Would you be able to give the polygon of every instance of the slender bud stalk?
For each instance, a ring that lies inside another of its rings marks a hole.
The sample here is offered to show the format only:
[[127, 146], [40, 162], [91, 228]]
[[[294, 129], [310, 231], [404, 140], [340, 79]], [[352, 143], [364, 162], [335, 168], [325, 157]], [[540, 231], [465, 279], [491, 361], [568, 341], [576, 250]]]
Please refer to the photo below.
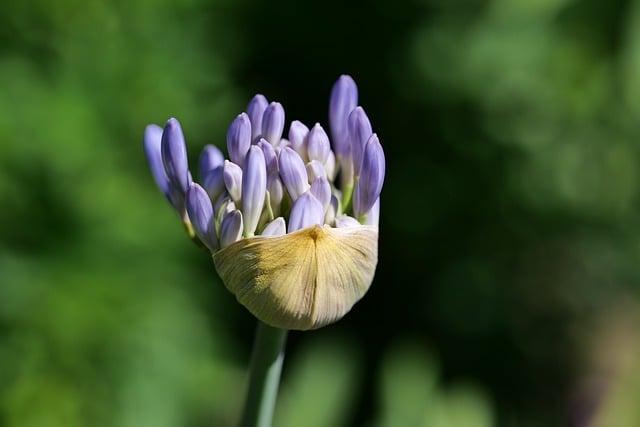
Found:
[[271, 427], [275, 405], [284, 357], [284, 353], [287, 331], [269, 326], [259, 320], [258, 323], [251, 357], [248, 390], [241, 422], [241, 427]]

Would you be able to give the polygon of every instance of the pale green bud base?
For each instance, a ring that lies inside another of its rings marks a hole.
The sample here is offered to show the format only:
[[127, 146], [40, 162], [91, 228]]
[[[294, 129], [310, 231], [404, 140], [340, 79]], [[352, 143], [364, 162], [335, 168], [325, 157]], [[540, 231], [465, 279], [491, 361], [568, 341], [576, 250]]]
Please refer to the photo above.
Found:
[[195, 231], [185, 211], [182, 215], [182, 222], [186, 232], [190, 239], [198, 238], [197, 237]]
[[342, 212], [340, 212], [340, 214], [349, 212], [351, 208], [352, 200], [352, 198], [354, 187], [353, 183], [350, 183], [348, 186], [344, 187], [342, 195], [341, 205], [342, 207]]
[[271, 427], [284, 357], [284, 349], [288, 330], [271, 327], [262, 322], [258, 322], [250, 363], [249, 382], [246, 400], [240, 426], [245, 427]]

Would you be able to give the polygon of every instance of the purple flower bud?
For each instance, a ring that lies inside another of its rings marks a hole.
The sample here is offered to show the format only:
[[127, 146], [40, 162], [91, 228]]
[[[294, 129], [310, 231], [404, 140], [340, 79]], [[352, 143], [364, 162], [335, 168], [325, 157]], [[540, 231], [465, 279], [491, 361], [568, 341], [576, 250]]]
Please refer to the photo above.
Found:
[[223, 167], [223, 178], [227, 191], [232, 199], [236, 204], [239, 204], [242, 194], [242, 183], [243, 173], [241, 168], [236, 164], [227, 160], [226, 160]]
[[221, 218], [227, 213], [236, 209], [236, 205], [227, 193], [223, 193], [220, 197], [217, 198], [214, 204], [214, 212], [217, 218]]
[[204, 147], [201, 153], [199, 160], [199, 170], [200, 180], [204, 181], [209, 172], [223, 165], [224, 161], [224, 156], [222, 152], [216, 147], [210, 144]]
[[264, 230], [262, 231], [261, 236], [280, 236], [286, 234], [286, 223], [283, 217], [278, 217], [265, 226]]
[[222, 165], [208, 171], [202, 178], [202, 185], [208, 194], [211, 200], [215, 201], [218, 197], [225, 190], [225, 186], [223, 174], [224, 166]]
[[329, 205], [326, 210], [324, 223], [334, 226], [336, 216], [340, 210], [340, 201], [338, 197], [334, 194], [333, 194], [330, 201]]
[[241, 239], [243, 232], [243, 219], [242, 214], [238, 209], [226, 214], [222, 221], [220, 232], [220, 247], [224, 248]]
[[331, 150], [328, 136], [320, 124], [317, 122], [307, 135], [307, 152], [310, 160], [316, 160], [322, 163], [326, 161]]
[[217, 240], [215, 232], [213, 208], [209, 197], [203, 188], [196, 183], [192, 183], [187, 193], [186, 200], [186, 208], [190, 221], [194, 228], [198, 237], [211, 251], [217, 250]]
[[174, 118], [170, 118], [166, 124], [162, 134], [161, 150], [164, 167], [171, 186], [183, 195], [185, 194], [189, 187], [190, 181], [189, 175], [187, 153], [184, 136], [179, 122]]
[[298, 154], [293, 149], [286, 147], [280, 151], [279, 162], [280, 175], [285, 186], [292, 200], [296, 200], [300, 195], [309, 189], [308, 179], [304, 163]]
[[269, 174], [274, 174], [278, 172], [278, 160], [276, 152], [274, 148], [268, 141], [261, 137], [257, 144], [262, 150], [265, 160], [268, 175]]
[[289, 219], [288, 228], [289, 233], [317, 224], [322, 226], [324, 218], [324, 210], [321, 204], [313, 195], [308, 192], [306, 192], [296, 199], [292, 207]]
[[380, 194], [384, 180], [385, 168], [385, 159], [382, 147], [376, 134], [373, 134], [365, 146], [360, 176], [354, 194], [354, 212], [357, 218], [369, 211], [373, 206]]
[[252, 132], [251, 139], [253, 142], [261, 134], [262, 130], [262, 124], [263, 116], [264, 112], [268, 105], [267, 99], [261, 94], [257, 94], [252, 98], [247, 107], [247, 113], [250, 119]]
[[355, 177], [359, 176], [365, 146], [372, 134], [372, 128], [369, 120], [365, 112], [361, 107], [357, 107], [349, 116], [349, 132], [352, 150], [352, 154]]
[[297, 152], [304, 161], [308, 161], [307, 149], [306, 144], [306, 138], [309, 132], [308, 127], [299, 121], [293, 121], [290, 126], [288, 137], [290, 142], [290, 146]]
[[354, 218], [347, 215], [340, 215], [336, 217], [335, 222], [336, 227], [339, 228], [358, 226], [360, 226], [360, 223]]
[[334, 150], [339, 157], [348, 157], [350, 153], [350, 145], [348, 133], [347, 122], [348, 117], [352, 110], [357, 106], [358, 100], [358, 89], [353, 79], [347, 75], [342, 75], [336, 82], [333, 87], [331, 93], [329, 109], [329, 120]]
[[249, 150], [246, 160], [242, 182], [242, 209], [244, 221], [244, 232], [247, 237], [253, 236], [263, 210], [266, 192], [266, 166], [263, 152], [260, 147], [254, 145]]
[[227, 147], [230, 160], [241, 167], [244, 165], [245, 156], [248, 151], [251, 144], [251, 124], [248, 115], [245, 113], [240, 113], [234, 120], [229, 127], [227, 134]]
[[288, 139], [284, 138], [283, 137], [280, 141], [280, 142], [277, 147], [274, 148], [279, 149], [289, 146], [290, 146], [290, 143]]
[[169, 193], [169, 181], [163, 165], [161, 149], [161, 140], [163, 131], [161, 127], [154, 124], [150, 124], [145, 128], [143, 140], [143, 147], [146, 158], [153, 177], [160, 190], [168, 197]]
[[208, 194], [211, 200], [215, 200], [220, 193], [224, 190], [223, 171], [224, 157], [221, 151], [216, 147], [212, 145], [206, 145], [201, 153], [199, 161], [199, 172], [202, 185]]
[[336, 159], [334, 154], [331, 150], [327, 159], [324, 165], [325, 170], [327, 178], [332, 182], [335, 180], [337, 170], [336, 169]]
[[317, 177], [313, 182], [310, 188], [310, 193], [322, 204], [323, 208], [323, 213], [325, 212], [330, 202], [332, 194], [331, 193], [331, 187], [326, 177]]
[[371, 225], [377, 227], [378, 227], [379, 223], [380, 207], [380, 198], [378, 198], [372, 207], [366, 215], [365, 225]]
[[285, 113], [281, 104], [277, 102], [271, 102], [264, 112], [262, 123], [262, 137], [266, 139], [270, 143], [275, 146], [279, 144], [283, 132], [285, 120]]
[[274, 215], [279, 215], [284, 194], [283, 185], [278, 175], [269, 175], [267, 182], [267, 186], [269, 194], [269, 199], [272, 211]]
[[316, 160], [312, 160], [311, 162], [307, 163], [306, 168], [308, 176], [309, 181], [312, 182], [319, 177], [326, 177], [327, 175], [323, 164]]

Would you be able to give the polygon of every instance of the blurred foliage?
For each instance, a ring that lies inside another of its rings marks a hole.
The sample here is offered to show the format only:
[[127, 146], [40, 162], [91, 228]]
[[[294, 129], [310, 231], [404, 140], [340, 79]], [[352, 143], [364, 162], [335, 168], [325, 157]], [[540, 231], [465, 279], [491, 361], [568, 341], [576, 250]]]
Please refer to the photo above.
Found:
[[[371, 291], [342, 322], [316, 332], [290, 335], [276, 426], [464, 426], [637, 425], [637, 357], [639, 349], [633, 330], [640, 279], [640, 150], [638, 146], [640, 101], [640, 0], [417, 0], [357, 2], [242, 1], [6, 0], [0, 20], [0, 426], [233, 426], [241, 408], [254, 321], [222, 287], [207, 256], [191, 245], [149, 176], [140, 146], [143, 126], [176, 115], [184, 126], [192, 161], [205, 143], [223, 144], [227, 124], [257, 90], [283, 103], [290, 119], [325, 122], [330, 86], [340, 73], [351, 73], [360, 85], [362, 101], [386, 150], [388, 170], [382, 205], [380, 265]], [[623, 306], [629, 321], [615, 322], [602, 313], [618, 313]], [[610, 387], [584, 387], [593, 376]], [[609, 355], [603, 366], [597, 348]]]
[[594, 368], [582, 387], [581, 392], [585, 400], [601, 399], [601, 403], [594, 419], [593, 425], [598, 427], [613, 426], [631, 426], [640, 424], [640, 409], [637, 404], [637, 399], [640, 394], [640, 360], [637, 356], [640, 350], [640, 337], [637, 326], [640, 321], [638, 307], [627, 303], [610, 312], [605, 312], [600, 328], [594, 332], [598, 335], [598, 343], [591, 353]]
[[325, 339], [320, 341], [310, 341], [303, 349], [297, 360], [287, 362], [292, 364], [289, 368], [289, 380], [285, 382], [279, 397], [279, 405], [276, 411], [274, 425], [286, 427], [306, 426], [311, 427], [327, 427], [346, 424], [355, 400], [356, 385], [361, 375], [358, 365], [360, 357], [350, 343], [343, 339], [334, 339], [330, 341]]
[[389, 426], [460, 427], [488, 427], [494, 425], [491, 405], [484, 394], [473, 386], [466, 384], [454, 384], [444, 391], [438, 383], [438, 369], [433, 357], [414, 345], [409, 344], [392, 349], [390, 354], [386, 355], [383, 366], [380, 390], [381, 398], [380, 427]]

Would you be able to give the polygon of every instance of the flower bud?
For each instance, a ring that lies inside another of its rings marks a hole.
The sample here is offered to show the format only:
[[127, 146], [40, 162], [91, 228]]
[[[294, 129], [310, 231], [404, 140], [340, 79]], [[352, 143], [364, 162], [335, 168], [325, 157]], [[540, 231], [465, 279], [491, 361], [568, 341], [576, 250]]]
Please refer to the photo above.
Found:
[[225, 189], [225, 185], [223, 175], [224, 167], [225, 166], [221, 165], [212, 170], [208, 171], [202, 178], [202, 185], [208, 194], [211, 200], [214, 201], [218, 198], [219, 195], [223, 193]]
[[372, 207], [366, 215], [365, 225], [370, 225], [376, 227], [380, 226], [379, 225], [380, 205], [380, 199], [378, 196], [378, 198]]
[[242, 210], [244, 222], [244, 232], [245, 236], [253, 236], [262, 212], [264, 205], [266, 190], [266, 167], [264, 155], [261, 148], [255, 145], [250, 148], [246, 158], [245, 166], [242, 181]]
[[264, 112], [262, 122], [262, 137], [266, 139], [270, 143], [275, 146], [279, 144], [284, 129], [285, 113], [281, 104], [277, 102], [271, 102]]
[[304, 194], [300, 195], [294, 203], [291, 210], [288, 226], [288, 233], [290, 233], [310, 226], [315, 224], [322, 225], [324, 218], [324, 209], [321, 203], [309, 192], [305, 192]]
[[282, 181], [288, 192], [291, 199], [295, 201], [300, 195], [309, 189], [308, 179], [304, 163], [298, 154], [293, 149], [286, 147], [281, 149], [279, 157], [279, 168]]
[[215, 200], [224, 190], [223, 169], [224, 157], [221, 151], [216, 147], [212, 145], [206, 145], [201, 153], [199, 161], [199, 172], [202, 185], [208, 194], [211, 200]]
[[307, 141], [306, 143], [308, 156], [310, 160], [316, 160], [324, 164], [330, 152], [330, 145], [328, 137], [326, 133], [320, 125], [317, 122], [307, 135]]
[[321, 177], [327, 177], [327, 175], [323, 164], [316, 160], [312, 160], [311, 162], [307, 163], [306, 168], [307, 174], [311, 184], [316, 178]]
[[372, 128], [368, 118], [362, 107], [357, 107], [349, 116], [348, 122], [350, 139], [351, 143], [352, 155], [355, 177], [359, 176], [365, 146], [372, 134]]
[[346, 215], [338, 215], [335, 219], [335, 224], [337, 228], [353, 227], [362, 225], [356, 220], [356, 219], [350, 216]]
[[220, 150], [214, 145], [208, 144], [203, 149], [200, 156], [199, 161], [199, 170], [198, 170], [201, 182], [204, 181], [209, 172], [221, 166], [223, 166], [224, 162], [224, 156]]
[[282, 182], [278, 175], [270, 175], [267, 179], [267, 186], [269, 194], [269, 199], [273, 215], [275, 216], [280, 214], [281, 210], [282, 201], [284, 196], [284, 190]]
[[275, 148], [278, 150], [285, 147], [290, 146], [290, 142], [289, 140], [285, 138], [281, 138], [279, 143]]
[[329, 205], [326, 209], [324, 223], [331, 226], [335, 226], [335, 220], [336, 216], [340, 211], [341, 206], [340, 205], [340, 201], [338, 197], [334, 194], [332, 194]]
[[350, 146], [347, 123], [348, 116], [357, 105], [358, 99], [358, 90], [356, 84], [350, 76], [346, 75], [342, 75], [336, 82], [333, 87], [331, 93], [329, 109], [329, 121], [334, 151], [338, 157], [349, 157], [350, 153]]
[[332, 182], [335, 180], [336, 175], [337, 171], [336, 166], [336, 159], [334, 154], [331, 150], [327, 159], [324, 165], [325, 170], [327, 178]]
[[236, 204], [240, 204], [242, 193], [242, 183], [243, 173], [241, 168], [236, 164], [227, 160], [226, 160], [223, 167], [223, 178], [227, 191], [232, 199]]
[[192, 183], [186, 195], [186, 207], [190, 221], [193, 226], [198, 237], [207, 247], [211, 251], [217, 250], [217, 240], [215, 230], [213, 208], [209, 196], [201, 186], [196, 183]]
[[283, 217], [278, 217], [266, 225], [264, 229], [261, 234], [261, 236], [280, 236], [286, 234], [286, 225], [285, 221]]
[[323, 208], [323, 219], [324, 217], [324, 213], [327, 209], [331, 199], [331, 187], [326, 177], [317, 177], [313, 182], [310, 188], [310, 192], [321, 204]]
[[255, 139], [261, 135], [262, 131], [262, 125], [263, 115], [268, 105], [267, 99], [261, 94], [257, 94], [252, 98], [247, 107], [247, 113], [250, 120], [251, 126], [251, 140], [255, 142]]
[[261, 137], [257, 144], [262, 150], [265, 159], [267, 174], [277, 174], [278, 170], [278, 160], [276, 152], [274, 148], [268, 141]]
[[161, 140], [163, 131], [161, 127], [154, 124], [150, 124], [145, 128], [143, 140], [143, 147], [146, 158], [153, 177], [159, 189], [168, 197], [169, 195], [169, 181], [163, 165], [161, 150]]
[[354, 214], [359, 217], [369, 211], [373, 206], [380, 194], [384, 180], [385, 168], [385, 159], [382, 147], [376, 134], [373, 134], [367, 143], [364, 152], [360, 176], [355, 189], [353, 202], [354, 210]]
[[243, 219], [242, 214], [239, 210], [235, 210], [227, 214], [226, 214], [222, 221], [220, 233], [220, 245], [222, 249], [236, 242], [242, 238], [243, 230]]
[[309, 130], [306, 125], [305, 125], [299, 121], [293, 121], [290, 126], [288, 137], [289, 139], [290, 145], [300, 156], [305, 162], [308, 161], [307, 149], [306, 144], [306, 140]]
[[229, 127], [227, 134], [227, 147], [230, 160], [241, 167], [243, 167], [245, 158], [251, 144], [251, 124], [248, 115], [245, 113], [240, 113], [234, 120]]
[[184, 195], [188, 189], [190, 182], [186, 147], [183, 133], [179, 122], [174, 118], [170, 118], [167, 122], [163, 131], [161, 141], [161, 148], [163, 163], [170, 185]]
[[214, 208], [214, 213], [216, 218], [220, 218], [220, 222], [224, 216], [224, 215], [236, 209], [236, 205], [227, 193], [225, 192], [217, 198], [213, 206]]

